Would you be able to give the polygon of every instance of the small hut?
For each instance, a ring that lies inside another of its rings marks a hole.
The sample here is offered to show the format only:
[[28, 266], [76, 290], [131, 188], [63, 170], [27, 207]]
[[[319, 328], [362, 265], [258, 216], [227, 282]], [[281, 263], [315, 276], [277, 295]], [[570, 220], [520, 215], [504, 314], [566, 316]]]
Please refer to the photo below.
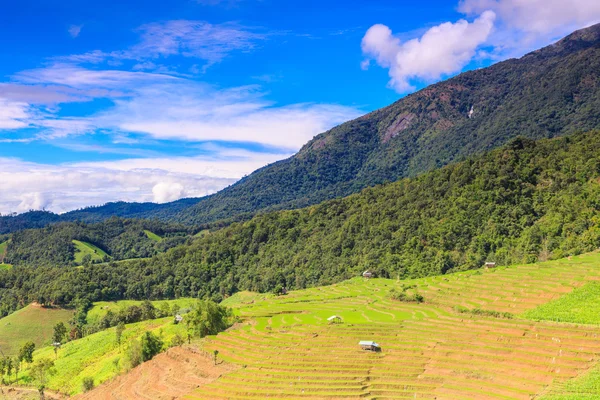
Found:
[[334, 315], [328, 318], [327, 317], [327, 321], [331, 324], [337, 324], [342, 323], [342, 319], [340, 316]]
[[380, 345], [373, 341], [361, 341], [360, 340], [359, 345], [363, 350], [372, 351], [380, 351], [381, 349]]
[[362, 276], [367, 279], [369, 279], [373, 277], [373, 273], [369, 270], [367, 270], [363, 272]]
[[494, 268], [496, 267], [496, 263], [494, 262], [487, 262], [484, 265], [486, 270], [487, 269]]
[[183, 321], [183, 317], [179, 314], [177, 314], [176, 316], [175, 314], [174, 320], [174, 324], [178, 324]]

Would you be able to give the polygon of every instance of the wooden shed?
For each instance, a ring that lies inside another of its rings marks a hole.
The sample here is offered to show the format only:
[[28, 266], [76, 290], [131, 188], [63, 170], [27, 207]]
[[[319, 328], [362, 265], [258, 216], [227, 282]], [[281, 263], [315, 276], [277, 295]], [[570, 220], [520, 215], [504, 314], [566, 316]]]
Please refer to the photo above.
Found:
[[340, 316], [334, 315], [327, 318], [327, 321], [331, 324], [337, 324], [342, 323], [342, 319]]
[[363, 277], [368, 279], [373, 277], [373, 273], [369, 270], [365, 270], [367, 271], [364, 271], [362, 275]]
[[491, 268], [495, 268], [496, 267], [496, 263], [494, 262], [486, 262], [484, 265], [485, 268], [487, 269]]

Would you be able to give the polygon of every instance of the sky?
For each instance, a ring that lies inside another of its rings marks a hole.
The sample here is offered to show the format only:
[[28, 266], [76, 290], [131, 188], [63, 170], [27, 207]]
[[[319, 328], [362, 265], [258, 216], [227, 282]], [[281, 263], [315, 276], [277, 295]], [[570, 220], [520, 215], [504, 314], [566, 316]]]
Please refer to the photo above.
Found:
[[117, 1], [23, 0], [2, 3], [0, 15], [0, 214], [40, 209], [62, 212], [112, 201], [164, 202], [214, 193], [264, 165], [289, 157], [315, 135], [345, 121], [390, 104], [427, 85], [471, 69], [485, 67], [551, 43], [574, 30], [600, 22], [600, 0], [464, 0], [452, 1], [346, 0], [123, 0]]

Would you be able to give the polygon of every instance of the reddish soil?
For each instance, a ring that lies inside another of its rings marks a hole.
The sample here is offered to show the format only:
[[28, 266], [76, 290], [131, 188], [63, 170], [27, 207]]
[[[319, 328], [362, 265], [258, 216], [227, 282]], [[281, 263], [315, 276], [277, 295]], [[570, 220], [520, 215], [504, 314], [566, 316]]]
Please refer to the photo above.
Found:
[[222, 363], [215, 366], [213, 358], [194, 347], [177, 347], [172, 348], [149, 361], [114, 379], [101, 385], [89, 392], [75, 397], [75, 399], [82, 400], [86, 399], [103, 400], [145, 399], [152, 400], [173, 400], [185, 395], [197, 388], [214, 381], [222, 375], [238, 368], [236, 366]]

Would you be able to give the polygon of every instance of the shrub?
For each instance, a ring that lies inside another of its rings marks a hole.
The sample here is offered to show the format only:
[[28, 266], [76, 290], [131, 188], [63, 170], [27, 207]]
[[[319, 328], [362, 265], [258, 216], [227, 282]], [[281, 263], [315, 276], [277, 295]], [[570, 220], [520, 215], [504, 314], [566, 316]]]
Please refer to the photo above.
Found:
[[94, 381], [93, 377], [84, 377], [82, 383], [84, 393], [85, 392], [87, 392], [93, 389], [95, 385], [94, 386]]

